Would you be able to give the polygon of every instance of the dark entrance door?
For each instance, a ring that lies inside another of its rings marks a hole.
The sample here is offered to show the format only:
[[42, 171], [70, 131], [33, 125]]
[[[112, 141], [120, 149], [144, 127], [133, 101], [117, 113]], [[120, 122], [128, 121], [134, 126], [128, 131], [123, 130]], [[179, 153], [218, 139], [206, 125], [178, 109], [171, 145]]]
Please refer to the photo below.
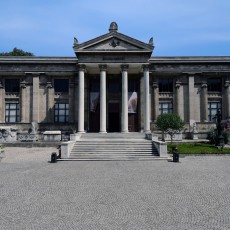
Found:
[[120, 132], [120, 110], [119, 106], [120, 108], [119, 102], [110, 102], [108, 105], [108, 132]]
[[90, 88], [89, 97], [89, 131], [92, 132], [99, 132], [100, 130], [100, 92], [99, 94], [100, 88], [100, 84], [99, 79], [90, 79], [89, 84]]
[[120, 76], [110, 76], [108, 82], [108, 127], [107, 131], [110, 132], [120, 132], [120, 126], [121, 128], [120, 119], [120, 107], [121, 89], [121, 81]]
[[128, 116], [128, 126], [129, 132], [137, 132], [138, 130], [138, 119], [137, 114], [129, 113]]

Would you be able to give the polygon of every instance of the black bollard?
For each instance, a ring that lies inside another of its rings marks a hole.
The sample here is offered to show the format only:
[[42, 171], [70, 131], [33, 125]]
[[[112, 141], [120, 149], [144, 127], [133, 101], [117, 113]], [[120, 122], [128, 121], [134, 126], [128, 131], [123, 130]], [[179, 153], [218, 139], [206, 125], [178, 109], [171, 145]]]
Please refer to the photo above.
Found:
[[174, 148], [173, 153], [173, 162], [179, 162], [179, 154], [177, 148]]
[[57, 155], [54, 151], [51, 155], [51, 163], [56, 163], [57, 161]]

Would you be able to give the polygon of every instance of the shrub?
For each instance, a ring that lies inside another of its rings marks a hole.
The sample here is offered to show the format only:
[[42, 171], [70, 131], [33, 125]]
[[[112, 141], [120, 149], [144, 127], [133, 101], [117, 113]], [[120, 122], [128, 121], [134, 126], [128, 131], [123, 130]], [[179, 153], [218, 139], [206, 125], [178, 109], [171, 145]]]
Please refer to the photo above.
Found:
[[209, 140], [211, 144], [215, 144], [216, 140], [216, 129], [212, 127], [209, 131], [207, 135], [207, 139]]

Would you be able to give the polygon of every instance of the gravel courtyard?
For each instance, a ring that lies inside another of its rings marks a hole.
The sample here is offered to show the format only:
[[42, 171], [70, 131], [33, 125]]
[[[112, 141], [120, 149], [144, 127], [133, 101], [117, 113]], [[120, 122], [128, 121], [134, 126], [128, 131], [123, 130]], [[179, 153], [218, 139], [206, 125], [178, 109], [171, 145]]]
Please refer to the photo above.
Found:
[[0, 229], [4, 230], [13, 229], [32, 230], [41, 229], [84, 229], [101, 230], [108, 229], [127, 230], [131, 229], [188, 230], [226, 230], [230, 230], [230, 156], [201, 156], [180, 158], [180, 163], [173, 163], [165, 160], [145, 161], [68, 161], [49, 163], [51, 152], [57, 152], [57, 148], [23, 148], [7, 147], [5, 151], [5, 157], [0, 160]]

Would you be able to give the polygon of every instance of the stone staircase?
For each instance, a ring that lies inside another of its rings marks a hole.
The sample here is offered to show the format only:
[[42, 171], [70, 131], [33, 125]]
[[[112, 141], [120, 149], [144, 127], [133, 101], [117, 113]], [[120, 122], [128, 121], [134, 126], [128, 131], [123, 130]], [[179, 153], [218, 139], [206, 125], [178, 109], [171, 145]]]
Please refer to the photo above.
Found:
[[76, 142], [70, 154], [69, 160], [102, 160], [106, 161], [115, 160], [148, 160], [159, 159], [158, 153], [150, 140], [146, 140], [143, 133], [130, 133], [126, 134], [118, 133], [108, 133], [104, 134], [96, 133], [86, 133], [81, 136], [80, 140], [76, 141]]

